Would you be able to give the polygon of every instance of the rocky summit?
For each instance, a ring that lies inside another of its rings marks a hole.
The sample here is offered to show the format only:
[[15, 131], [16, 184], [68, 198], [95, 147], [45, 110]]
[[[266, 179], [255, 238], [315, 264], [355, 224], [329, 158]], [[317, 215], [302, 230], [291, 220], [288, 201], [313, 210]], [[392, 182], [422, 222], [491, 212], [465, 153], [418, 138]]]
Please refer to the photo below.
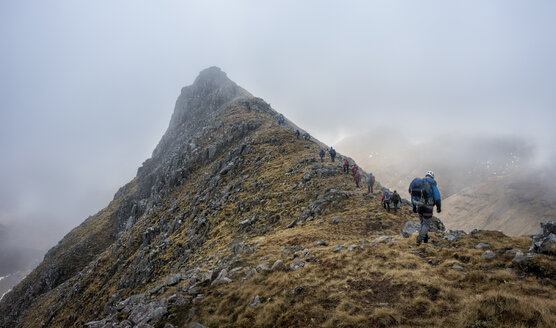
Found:
[[510, 237], [496, 231], [447, 231], [440, 220], [436, 220], [428, 243], [417, 247], [414, 234], [419, 228], [418, 219], [404, 200], [400, 209], [388, 211], [381, 206], [379, 194], [369, 194], [365, 185], [357, 189], [351, 175], [343, 172], [343, 155], [339, 154], [334, 163], [327, 154], [322, 162], [317, 152], [325, 146], [305, 132], [283, 117], [260, 98], [256, 98], [230, 80], [219, 68], [211, 67], [201, 72], [192, 85], [182, 89], [168, 128], [152, 155], [138, 170], [136, 177], [118, 191], [108, 206], [76, 227], [48, 252], [42, 263], [0, 302], [0, 327], [86, 327], [90, 328], [143, 327], [426, 327], [498, 327], [503, 326], [556, 327], [556, 247], [552, 223], [545, 223], [534, 241], [529, 237]]

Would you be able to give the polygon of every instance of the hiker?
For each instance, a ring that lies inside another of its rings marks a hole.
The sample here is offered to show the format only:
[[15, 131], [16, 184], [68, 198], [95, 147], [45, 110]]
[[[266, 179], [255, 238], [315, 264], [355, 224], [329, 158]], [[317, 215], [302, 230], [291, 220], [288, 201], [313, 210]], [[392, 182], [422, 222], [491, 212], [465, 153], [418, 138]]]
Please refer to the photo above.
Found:
[[441, 213], [441, 199], [435, 178], [434, 172], [430, 171], [427, 171], [424, 178], [415, 178], [411, 183], [409, 187], [409, 192], [411, 196], [411, 200], [413, 207], [413, 212], [418, 213], [421, 225], [420, 231], [416, 241], [418, 246], [423, 242], [427, 243], [429, 239], [428, 234], [433, 213], [433, 208], [436, 204], [437, 213]]
[[329, 152], [331, 159], [332, 162], [334, 162], [336, 156], [336, 152], [331, 145]]
[[359, 173], [360, 172], [356, 172], [354, 176], [354, 180], [356, 184], [357, 189], [358, 188], [360, 188], [359, 184], [361, 179], [361, 177]]
[[295, 131], [296, 139], [299, 139], [300, 133], [300, 132], [297, 128]]
[[347, 157], [344, 159], [343, 168], [343, 169], [345, 173], [349, 173], [349, 165]]
[[284, 122], [284, 118], [282, 114], [280, 114], [277, 119], [277, 122], [279, 126], [283, 124]]
[[383, 206], [383, 207], [389, 211], [390, 210], [391, 196], [391, 195], [388, 189], [385, 189], [383, 192], [382, 198], [381, 198]]
[[321, 162], [323, 162], [323, 157], [324, 159], [325, 154], [324, 150], [321, 148], [319, 152], [319, 157], [320, 155]]
[[398, 209], [398, 205], [401, 201], [401, 197], [400, 196], [397, 192], [396, 189], [392, 195], [391, 199], [393, 206], [394, 210], [396, 210]]
[[355, 175], [358, 171], [358, 167], [356, 163], [355, 162], [352, 168], [351, 167], [352, 174], [354, 177]]
[[368, 192], [369, 194], [373, 193], [373, 187], [375, 182], [375, 178], [373, 174], [371, 173], [369, 173], [369, 176], [367, 181], [368, 187]]

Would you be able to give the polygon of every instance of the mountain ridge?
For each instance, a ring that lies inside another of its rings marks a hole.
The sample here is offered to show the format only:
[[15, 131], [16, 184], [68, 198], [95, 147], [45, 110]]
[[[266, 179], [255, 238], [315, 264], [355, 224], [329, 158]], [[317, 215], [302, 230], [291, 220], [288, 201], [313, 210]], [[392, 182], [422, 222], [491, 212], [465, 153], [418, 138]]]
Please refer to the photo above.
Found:
[[[105, 328], [142, 327], [186, 327], [197, 321], [211, 327], [261, 327], [464, 326], [479, 325], [487, 319], [495, 326], [514, 322], [549, 326], [556, 323], [555, 286], [549, 282], [556, 280], [556, 266], [553, 255], [528, 255], [516, 265], [514, 255], [527, 252], [531, 238], [512, 238], [492, 230], [472, 235], [443, 231], [440, 224], [431, 236], [431, 244], [416, 249], [413, 238], [400, 237], [400, 232], [416, 219], [408, 205], [396, 211], [385, 211], [380, 204], [379, 192], [372, 194], [355, 187], [353, 178], [342, 170], [343, 155], [339, 154], [335, 162], [319, 160], [317, 155], [323, 144], [309, 136], [297, 139], [292, 122], [277, 123], [278, 113], [262, 100], [245, 93], [217, 68], [210, 68], [189, 87], [182, 89], [169, 127], [150, 158], [138, 169], [136, 177], [118, 191], [109, 206], [86, 220], [49, 251], [41, 265], [0, 302], [1, 327], [74, 327]], [[474, 246], [487, 242], [495, 257], [485, 258], [483, 250]], [[491, 318], [483, 313], [485, 308], [494, 312]], [[509, 304], [504, 310], [500, 316], [500, 304]]]

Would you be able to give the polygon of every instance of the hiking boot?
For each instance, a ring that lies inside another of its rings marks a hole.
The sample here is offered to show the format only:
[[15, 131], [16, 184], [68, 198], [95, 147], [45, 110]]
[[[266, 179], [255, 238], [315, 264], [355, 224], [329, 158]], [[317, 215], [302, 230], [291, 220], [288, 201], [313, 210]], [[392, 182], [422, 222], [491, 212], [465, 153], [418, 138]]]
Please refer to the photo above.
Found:
[[427, 234], [424, 239], [424, 243], [428, 243], [429, 239], [429, 237]]

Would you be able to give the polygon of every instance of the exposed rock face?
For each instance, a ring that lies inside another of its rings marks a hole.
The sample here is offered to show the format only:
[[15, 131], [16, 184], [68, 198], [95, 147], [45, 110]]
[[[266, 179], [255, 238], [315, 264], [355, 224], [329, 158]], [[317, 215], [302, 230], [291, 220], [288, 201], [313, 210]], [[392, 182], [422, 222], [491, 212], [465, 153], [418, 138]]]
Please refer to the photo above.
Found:
[[[212, 227], [207, 219], [207, 210], [199, 212], [195, 205], [212, 199], [208, 210], [214, 210], [225, 201], [229, 193], [224, 192], [218, 195], [214, 192], [220, 182], [220, 175], [228, 174], [242, 164], [241, 156], [249, 152], [249, 135], [277, 115], [266, 102], [253, 96], [227, 78], [226, 74], [215, 66], [201, 72], [193, 84], [182, 89], [168, 128], [152, 155], [138, 170], [136, 178], [118, 191], [110, 205], [76, 228], [47, 253], [42, 264], [0, 302], [1, 319], [0, 326], [15, 327], [38, 297], [54, 289], [73, 285], [77, 282], [76, 273], [82, 278], [90, 275], [97, 265], [97, 256], [109, 248], [120, 258], [109, 270], [109, 275], [124, 271], [118, 289], [135, 288], [149, 282], [153, 273], [163, 265], [156, 252], [151, 249], [154, 245], [159, 252], [171, 247], [184, 264], [194, 248], [201, 246]], [[214, 174], [201, 182], [207, 187], [193, 197], [191, 210], [173, 208], [154, 225], [149, 225], [148, 219], [156, 210], [166, 194], [189, 179], [194, 171], [210, 163]], [[236, 108], [249, 112], [263, 113], [248, 120], [229, 122], [218, 118]], [[172, 239], [160, 237], [170, 235], [181, 228], [186, 219], [191, 219], [187, 229], [188, 236], [187, 243], [180, 245], [172, 245]], [[143, 230], [140, 245], [126, 233], [135, 229]], [[64, 304], [62, 300], [57, 307], [51, 309], [51, 314], [43, 323], [47, 326]], [[132, 267], [124, 269], [123, 260], [132, 254], [138, 250]], [[174, 278], [170, 278], [169, 285], [177, 283]], [[175, 218], [175, 212], [181, 212], [181, 218]], [[79, 294], [79, 287], [74, 291]]]
[[532, 245], [529, 250], [540, 253], [551, 254], [556, 254], [556, 221], [549, 221], [547, 222], [541, 222], [541, 232], [538, 234], [533, 236]]

